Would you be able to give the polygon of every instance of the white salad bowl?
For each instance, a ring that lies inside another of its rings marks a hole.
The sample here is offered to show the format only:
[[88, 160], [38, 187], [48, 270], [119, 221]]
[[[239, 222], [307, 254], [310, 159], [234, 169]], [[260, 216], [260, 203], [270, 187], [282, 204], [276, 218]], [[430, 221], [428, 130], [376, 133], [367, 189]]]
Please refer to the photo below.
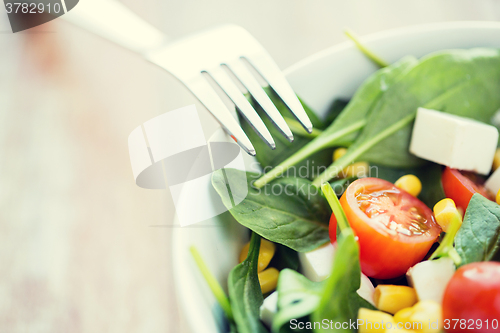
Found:
[[[189, 328], [193, 332], [214, 333], [225, 332], [227, 328], [223, 313], [194, 263], [189, 250], [190, 245], [195, 245], [209, 268], [223, 286], [227, 288], [227, 277], [230, 271], [237, 263], [240, 248], [248, 238], [247, 230], [231, 219], [228, 212], [190, 227], [176, 228], [173, 234], [173, 271], [177, 298]], [[324, 115], [333, 100], [340, 98], [350, 98], [363, 81], [377, 69], [351, 42], [345, 42], [304, 59], [286, 70], [286, 77], [296, 92], [320, 117]], [[421, 57], [429, 53], [445, 49], [483, 47], [500, 48], [500, 22], [451, 22], [410, 27], [372, 34], [363, 38], [363, 43], [387, 61], [393, 62], [406, 55]], [[207, 209], [204, 207], [193, 207], [193, 209]]]

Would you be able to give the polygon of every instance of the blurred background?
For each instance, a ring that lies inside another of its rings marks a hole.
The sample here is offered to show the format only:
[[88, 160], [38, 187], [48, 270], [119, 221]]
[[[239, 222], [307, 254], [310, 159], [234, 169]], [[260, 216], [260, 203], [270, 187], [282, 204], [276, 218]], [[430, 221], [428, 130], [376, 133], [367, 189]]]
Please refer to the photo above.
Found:
[[[171, 266], [171, 239], [174, 214], [172, 200], [168, 192], [141, 189], [135, 185], [128, 156], [127, 137], [134, 128], [157, 115], [196, 102], [186, 89], [167, 73], [115, 45], [69, 25], [61, 19], [15, 35], [10, 32], [4, 13], [0, 16], [0, 332], [93, 332], [187, 332], [186, 317], [177, 306]], [[500, 1], [496, 0], [351, 0], [254, 0], [176, 0], [122, 0], [126, 5], [168, 35], [175, 38], [218, 24], [233, 23], [243, 26], [261, 42], [282, 69], [316, 52], [344, 41], [343, 28], [348, 27], [361, 35], [393, 28], [424, 23], [463, 20], [500, 20]], [[208, 138], [214, 126], [212, 118], [197, 104]]]

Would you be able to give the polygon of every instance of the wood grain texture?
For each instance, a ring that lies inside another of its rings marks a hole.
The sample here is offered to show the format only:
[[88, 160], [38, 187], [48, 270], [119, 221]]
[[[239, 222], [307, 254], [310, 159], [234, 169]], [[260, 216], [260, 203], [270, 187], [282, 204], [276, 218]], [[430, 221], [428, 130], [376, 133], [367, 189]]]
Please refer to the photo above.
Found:
[[[64, 23], [57, 21], [39, 28], [36, 33], [0, 34], [0, 332], [92, 332], [185, 332], [186, 328], [176, 302], [171, 267], [171, 228], [157, 228], [150, 225], [171, 224], [174, 214], [171, 197], [167, 191], [142, 190], [134, 185], [128, 157], [127, 136], [136, 126], [157, 115], [195, 102], [189, 93], [169, 75], [113, 45]], [[236, 1], [232, 0], [200, 1], [123, 0], [127, 5], [172, 37], [178, 37], [205, 27], [229, 22], [240, 24], [257, 37], [283, 68], [306, 56], [344, 40], [341, 28], [348, 26], [360, 35], [391, 28], [421, 23], [457, 20], [499, 20], [500, 2], [493, 0], [425, 0], [412, 2], [392, 0], [327, 1], [279, 0]], [[211, 117], [197, 104], [208, 137], [215, 126]]]

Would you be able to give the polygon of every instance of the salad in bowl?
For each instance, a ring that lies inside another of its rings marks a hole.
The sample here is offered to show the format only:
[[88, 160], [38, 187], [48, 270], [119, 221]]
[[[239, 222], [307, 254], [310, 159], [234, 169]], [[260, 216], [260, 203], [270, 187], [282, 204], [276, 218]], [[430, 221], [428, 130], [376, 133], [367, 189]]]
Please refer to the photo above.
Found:
[[[461, 23], [411, 29], [367, 38], [358, 52], [352, 44], [346, 44], [316, 56], [291, 69], [288, 76], [315, 127], [311, 134], [300, 128], [272, 91], [267, 91], [294, 132], [295, 142], [282, 141], [273, 152], [262, 144], [256, 157], [261, 173], [225, 168], [213, 172], [212, 185], [229, 213], [220, 218], [226, 231], [221, 238], [230, 239], [226, 248], [219, 251], [193, 241], [202, 234], [190, 235], [189, 250], [199, 270], [198, 288], [210, 289], [217, 304], [210, 308], [220, 332], [402, 332], [499, 332], [500, 322], [500, 153], [497, 149], [500, 101], [500, 47], [493, 36], [500, 35], [500, 24]], [[242, 120], [253, 143], [259, 145], [260, 140]], [[342, 60], [345, 65], [336, 78], [329, 76], [341, 67]], [[194, 299], [192, 293], [181, 292], [179, 296]]]

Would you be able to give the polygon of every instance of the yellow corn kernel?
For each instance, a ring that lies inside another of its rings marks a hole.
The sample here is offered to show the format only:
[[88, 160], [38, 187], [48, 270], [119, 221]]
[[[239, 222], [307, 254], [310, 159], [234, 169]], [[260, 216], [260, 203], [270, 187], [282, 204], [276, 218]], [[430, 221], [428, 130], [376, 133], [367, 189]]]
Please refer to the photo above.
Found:
[[398, 323], [408, 324], [405, 327], [411, 328], [419, 333], [436, 333], [440, 332], [440, 327], [442, 327], [442, 312], [441, 305], [437, 302], [430, 300], [417, 302], [413, 307], [403, 309], [397, 312], [394, 317], [394, 321]]
[[436, 203], [433, 209], [434, 215], [437, 223], [440, 225], [444, 232], [447, 232], [451, 221], [455, 218], [459, 218], [461, 221], [461, 215], [455, 204], [453, 200], [448, 198], [446, 198]]
[[417, 302], [417, 296], [415, 291], [412, 287], [393, 285], [378, 285], [375, 289], [374, 298], [375, 306], [380, 310], [393, 314], [397, 312], [402, 309], [409, 307], [413, 305]]
[[[258, 263], [258, 272], [263, 271], [269, 264], [274, 255], [276, 247], [274, 243], [261, 238], [261, 243], [259, 252]], [[250, 243], [247, 243], [242, 249], [240, 253], [239, 261], [240, 263], [245, 260], [248, 254], [249, 247]]]
[[369, 167], [368, 163], [364, 162], [357, 162], [352, 164], [351, 164], [342, 170], [342, 171], [338, 176], [338, 177], [343, 178], [353, 178], [351, 177], [361, 178], [368, 177], [369, 175]]
[[[394, 321], [392, 316], [386, 313], [381, 311], [371, 310], [363, 308], [360, 308], [358, 312], [358, 333], [375, 333], [379, 332], [382, 333], [387, 331], [391, 328], [395, 327]], [[390, 323], [389, 328], [387, 323]]]
[[493, 170], [496, 170], [499, 166], [500, 168], [500, 148], [497, 148], [497, 149], [494, 155], [493, 164]]
[[499, 204], [500, 206], [500, 190], [499, 190], [496, 195], [496, 200], [497, 204]]
[[278, 280], [279, 272], [276, 268], [271, 267], [259, 273], [258, 272], [258, 277], [261, 288], [262, 294], [266, 294], [272, 291], [276, 288]]
[[401, 177], [395, 182], [395, 186], [407, 192], [413, 196], [417, 197], [420, 193], [422, 189], [422, 185], [420, 180], [419, 179], [419, 178], [414, 175], [410, 174]]
[[404, 323], [409, 322], [414, 312], [414, 311], [413, 307], [410, 307], [402, 309], [395, 314], [394, 319], [396, 321]]
[[335, 161], [339, 159], [343, 156], [344, 156], [347, 151], [347, 149], [345, 148], [336, 148], [333, 154], [333, 161]]

